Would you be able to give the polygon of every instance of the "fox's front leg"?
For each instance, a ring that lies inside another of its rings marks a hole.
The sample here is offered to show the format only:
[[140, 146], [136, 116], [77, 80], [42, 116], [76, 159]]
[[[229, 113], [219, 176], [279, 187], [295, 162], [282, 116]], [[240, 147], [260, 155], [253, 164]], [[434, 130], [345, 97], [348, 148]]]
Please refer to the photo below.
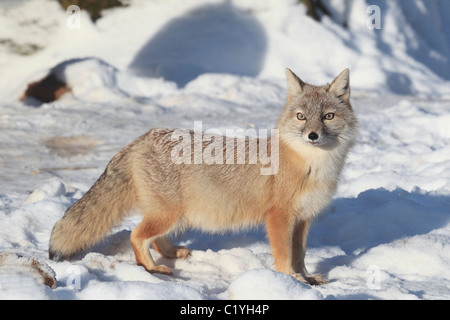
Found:
[[267, 215], [266, 227], [274, 259], [274, 263], [277, 271], [285, 273], [294, 276], [295, 272], [293, 268], [292, 259], [293, 258], [292, 253], [293, 252], [292, 243], [293, 228], [294, 224], [293, 221], [294, 217], [291, 217], [288, 212], [280, 210], [270, 210]]
[[327, 282], [317, 275], [308, 276], [305, 267], [304, 261], [306, 250], [306, 241], [311, 221], [305, 221], [297, 222], [295, 216], [281, 210], [273, 210], [268, 213], [267, 218], [267, 230], [269, 239], [272, 249], [276, 270], [290, 275], [300, 281], [313, 285], [318, 285]]
[[301, 221], [297, 222], [294, 228], [292, 235], [292, 256], [293, 268], [296, 273], [301, 275], [303, 279], [307, 282], [312, 285], [318, 285], [325, 284], [326, 280], [319, 275], [308, 275], [305, 265], [305, 261], [307, 239], [310, 227], [312, 220], [305, 221]]

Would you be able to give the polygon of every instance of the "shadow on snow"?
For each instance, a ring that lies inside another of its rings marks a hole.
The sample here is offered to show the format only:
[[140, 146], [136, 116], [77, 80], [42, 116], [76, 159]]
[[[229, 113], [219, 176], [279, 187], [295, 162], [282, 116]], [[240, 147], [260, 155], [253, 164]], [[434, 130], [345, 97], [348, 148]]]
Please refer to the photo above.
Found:
[[262, 25], [252, 14], [235, 8], [230, 1], [226, 1], [222, 4], [201, 6], [180, 17], [174, 19], [161, 28], [137, 54], [129, 66], [129, 69], [139, 76], [148, 77], [161, 77], [167, 80], [176, 82], [179, 87], [184, 87], [187, 83], [203, 73], [229, 73], [237, 75], [254, 77], [258, 75], [263, 66], [267, 47], [265, 31]]

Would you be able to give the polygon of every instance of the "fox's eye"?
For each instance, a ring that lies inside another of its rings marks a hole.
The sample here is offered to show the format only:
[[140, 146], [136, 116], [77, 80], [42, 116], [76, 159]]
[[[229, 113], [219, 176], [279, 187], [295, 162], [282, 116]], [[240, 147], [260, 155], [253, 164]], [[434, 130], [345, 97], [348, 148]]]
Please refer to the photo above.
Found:
[[333, 120], [335, 116], [335, 114], [333, 113], [329, 113], [325, 115], [324, 118], [326, 120]]
[[306, 120], [306, 116], [302, 113], [298, 113], [297, 115], [297, 119], [302, 121]]

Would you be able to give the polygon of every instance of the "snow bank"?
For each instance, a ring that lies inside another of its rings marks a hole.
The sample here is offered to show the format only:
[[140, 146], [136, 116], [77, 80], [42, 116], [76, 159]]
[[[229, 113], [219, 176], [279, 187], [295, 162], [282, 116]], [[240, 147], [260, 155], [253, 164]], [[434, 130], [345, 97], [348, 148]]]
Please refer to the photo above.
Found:
[[315, 289], [308, 285], [300, 283], [291, 277], [285, 274], [265, 269], [258, 269], [246, 272], [241, 275], [230, 284], [228, 291], [229, 294], [228, 299], [241, 300], [286, 300], [290, 299], [301, 300], [316, 300], [323, 299], [323, 296]]

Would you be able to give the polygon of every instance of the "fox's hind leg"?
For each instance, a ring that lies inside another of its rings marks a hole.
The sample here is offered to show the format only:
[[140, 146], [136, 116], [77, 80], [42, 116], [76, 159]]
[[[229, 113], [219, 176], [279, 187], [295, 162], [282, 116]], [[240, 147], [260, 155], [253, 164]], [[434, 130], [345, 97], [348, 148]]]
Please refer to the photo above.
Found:
[[182, 246], [174, 246], [167, 237], [163, 236], [154, 240], [152, 244], [154, 249], [166, 258], [174, 259], [181, 258], [187, 258], [191, 255], [191, 251], [187, 248]]
[[142, 221], [132, 232], [130, 238], [131, 242], [136, 258], [137, 264], [143, 266], [148, 271], [152, 273], [159, 273], [168, 275], [172, 275], [172, 273], [168, 267], [163, 265], [156, 265], [150, 253], [149, 249], [150, 243], [157, 240], [160, 237], [169, 232], [175, 221], [171, 219], [169, 214], [150, 213], [145, 215]]

